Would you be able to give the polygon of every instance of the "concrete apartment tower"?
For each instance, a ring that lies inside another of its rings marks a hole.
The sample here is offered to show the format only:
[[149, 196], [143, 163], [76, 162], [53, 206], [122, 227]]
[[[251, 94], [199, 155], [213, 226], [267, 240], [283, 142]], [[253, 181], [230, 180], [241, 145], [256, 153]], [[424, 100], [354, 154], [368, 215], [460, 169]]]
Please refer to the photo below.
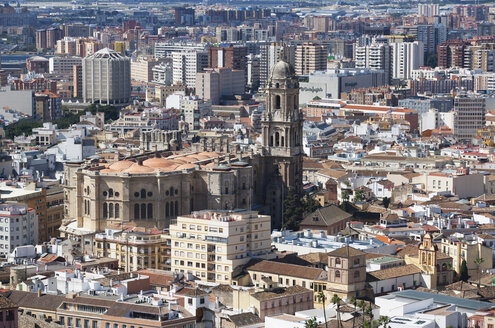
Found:
[[104, 104], [112, 104], [119, 105], [129, 103], [131, 94], [130, 59], [111, 49], [105, 48], [83, 59], [82, 65], [83, 95], [83, 101]]

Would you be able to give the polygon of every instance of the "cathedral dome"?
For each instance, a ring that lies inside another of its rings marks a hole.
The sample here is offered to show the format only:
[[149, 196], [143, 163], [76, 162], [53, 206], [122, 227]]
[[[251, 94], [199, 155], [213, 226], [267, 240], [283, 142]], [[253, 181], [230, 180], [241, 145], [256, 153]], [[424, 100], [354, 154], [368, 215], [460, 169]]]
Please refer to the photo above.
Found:
[[281, 80], [289, 78], [294, 78], [295, 74], [294, 68], [290, 64], [283, 60], [281, 60], [274, 66], [270, 75], [270, 80], [274, 79]]

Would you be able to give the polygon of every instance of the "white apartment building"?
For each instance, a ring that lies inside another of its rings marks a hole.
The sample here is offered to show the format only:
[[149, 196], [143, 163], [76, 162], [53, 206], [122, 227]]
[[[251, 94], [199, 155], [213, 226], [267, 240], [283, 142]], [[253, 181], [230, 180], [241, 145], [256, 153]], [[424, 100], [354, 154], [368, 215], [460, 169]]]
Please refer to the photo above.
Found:
[[170, 228], [171, 246], [171, 267], [173, 272], [192, 273], [202, 280], [227, 284], [232, 282], [232, 274], [237, 267], [245, 264], [254, 257], [267, 258], [271, 251], [271, 242], [270, 238], [271, 226], [270, 216], [260, 215], [255, 211], [245, 210], [223, 211], [217, 211], [203, 210], [185, 216], [181, 216], [171, 222]]
[[152, 82], [165, 85], [172, 85], [173, 81], [173, 72], [172, 63], [168, 62], [163, 62], [154, 66], [152, 69]]
[[418, 15], [421, 16], [431, 17], [440, 15], [439, 14], [439, 4], [421, 3], [422, 4], [418, 4]]
[[459, 92], [454, 99], [454, 136], [459, 139], [467, 139], [478, 135], [478, 130], [485, 126], [485, 98], [479, 94], [463, 92]]
[[82, 57], [70, 56], [63, 57], [61, 56], [57, 56], [49, 58], [49, 74], [73, 75], [73, 67], [76, 65], [81, 65], [82, 61]]
[[388, 84], [390, 83], [391, 75], [391, 65], [392, 61], [391, 56], [391, 49], [390, 45], [383, 43], [375, 43], [375, 42], [369, 45], [360, 46], [356, 45], [354, 53], [355, 67], [358, 68], [367, 68], [377, 70], [383, 70], [385, 73], [385, 83]]
[[196, 78], [196, 74], [201, 71], [208, 66], [208, 56], [207, 52], [198, 51], [192, 50], [188, 50], [184, 51], [178, 51], [172, 53], [173, 65], [173, 84], [181, 84], [191, 88], [195, 87]]
[[34, 209], [28, 208], [27, 205], [21, 204], [0, 204], [0, 254], [4, 255], [8, 255], [17, 247], [27, 245], [36, 245], [38, 242], [38, 217]]
[[407, 79], [411, 78], [412, 71], [424, 65], [424, 48], [423, 43], [418, 41], [412, 42], [404, 42], [392, 43], [392, 78], [397, 79]]
[[196, 97], [182, 97], [180, 100], [180, 108], [181, 112], [184, 117], [184, 121], [188, 124], [189, 130], [196, 130], [200, 129], [200, 119], [211, 115], [211, 103], [203, 100]]
[[204, 43], [193, 43], [163, 42], [155, 43], [154, 50], [154, 57], [158, 59], [167, 58], [171, 58], [174, 52], [187, 51], [196, 51], [203, 52], [207, 50], [208, 44]]

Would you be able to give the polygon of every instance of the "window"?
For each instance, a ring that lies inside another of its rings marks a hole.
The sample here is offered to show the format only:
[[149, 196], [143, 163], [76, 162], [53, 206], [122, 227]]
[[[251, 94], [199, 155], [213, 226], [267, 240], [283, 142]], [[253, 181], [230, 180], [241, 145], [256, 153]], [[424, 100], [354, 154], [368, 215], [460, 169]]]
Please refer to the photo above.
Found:
[[145, 189], [142, 189], [140, 195], [141, 195], [141, 199], [145, 199], [146, 197], [146, 193]]
[[114, 214], [114, 207], [113, 203], [110, 203], [109, 206], [109, 217], [112, 218]]
[[109, 189], [108, 194], [109, 197], [113, 197], [114, 195], [113, 189]]
[[141, 219], [145, 219], [146, 217], [146, 204], [141, 204]]
[[120, 217], [120, 213], [119, 204], [115, 204], [115, 218], [119, 218]]
[[336, 279], [340, 279], [341, 275], [339, 270], [338, 270], [336, 271], [335, 272], [335, 277]]
[[148, 214], [148, 219], [152, 219], [153, 217], [153, 205], [150, 203], [148, 203], [148, 211], [147, 216]]
[[341, 265], [341, 259], [340, 258], [336, 258], [335, 260], [335, 264], [337, 265]]
[[103, 218], [107, 218], [108, 214], [108, 212], [107, 203], [103, 203]]
[[139, 218], [139, 204], [135, 204], [134, 207], [134, 219], [138, 220]]
[[355, 271], [354, 274], [354, 278], [359, 278], [360, 274], [360, 272], [359, 271]]

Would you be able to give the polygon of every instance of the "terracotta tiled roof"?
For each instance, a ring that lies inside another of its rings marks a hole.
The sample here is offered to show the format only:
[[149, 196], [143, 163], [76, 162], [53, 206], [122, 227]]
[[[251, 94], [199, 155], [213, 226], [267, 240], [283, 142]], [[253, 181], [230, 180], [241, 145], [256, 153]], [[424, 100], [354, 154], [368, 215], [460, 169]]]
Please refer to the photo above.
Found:
[[364, 252], [349, 246], [345, 246], [341, 248], [328, 253], [329, 256], [342, 257], [346, 258], [351, 257], [363, 255], [367, 254]]
[[419, 273], [422, 271], [418, 267], [413, 264], [408, 264], [408, 265], [389, 268], [370, 272], [367, 273], [367, 276], [373, 281], [390, 279]]
[[315, 280], [325, 271], [321, 269], [291, 264], [269, 261], [264, 260], [253, 265], [247, 268], [247, 271], [252, 271], [261, 272], [269, 274], [273, 274], [284, 275], [306, 279]]

